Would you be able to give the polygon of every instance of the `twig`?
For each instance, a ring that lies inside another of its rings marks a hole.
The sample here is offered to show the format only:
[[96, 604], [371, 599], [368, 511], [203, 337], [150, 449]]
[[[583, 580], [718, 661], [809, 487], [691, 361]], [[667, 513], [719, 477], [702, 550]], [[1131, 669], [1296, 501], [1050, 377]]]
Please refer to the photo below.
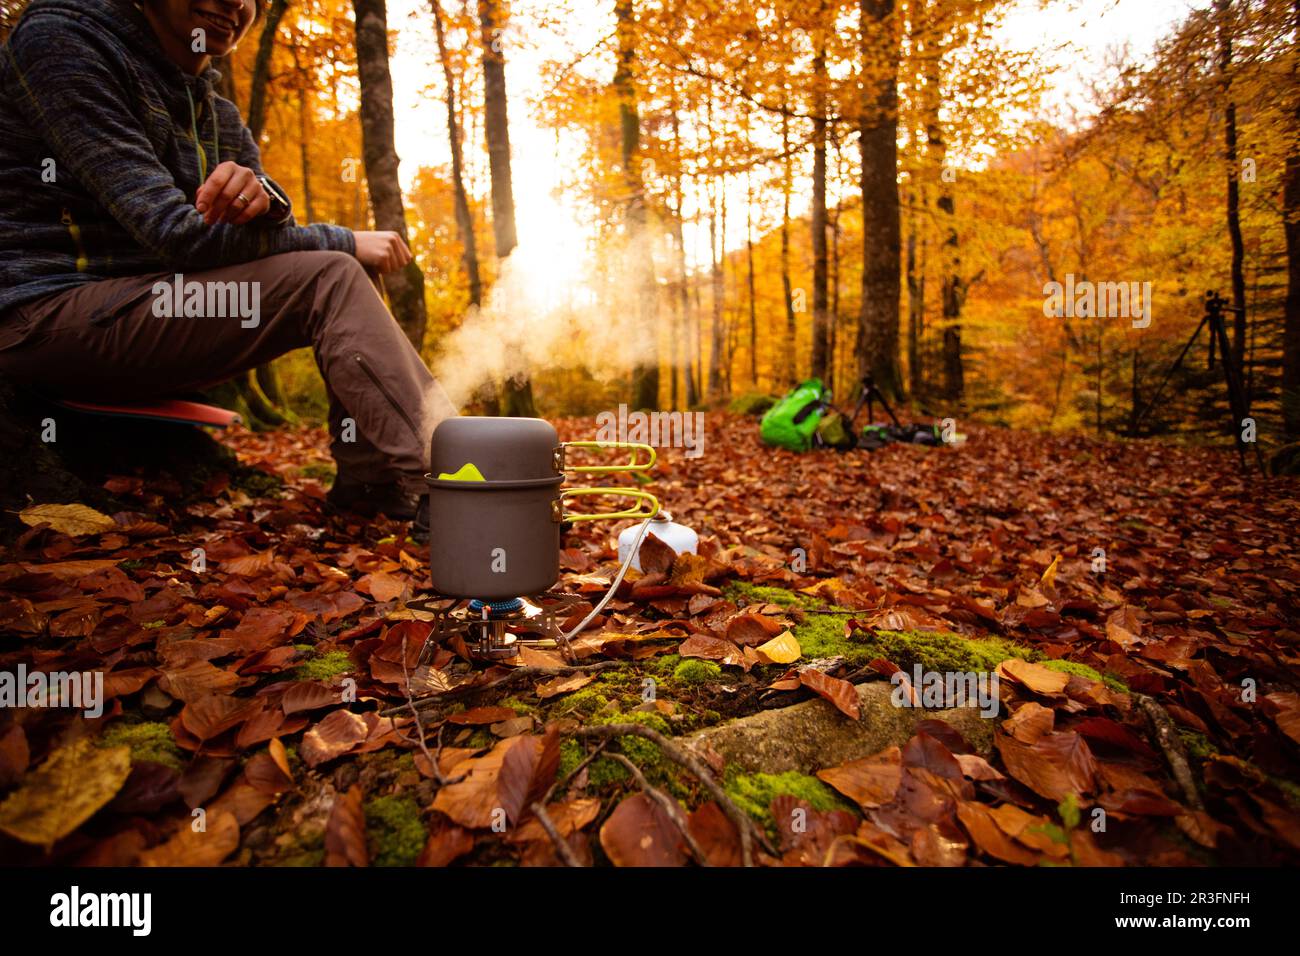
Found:
[[531, 803], [531, 809], [541, 825], [551, 839], [559, 856], [566, 866], [581, 868], [582, 864], [574, 855], [572, 849], [558, 831], [541, 802]]
[[[411, 694], [409, 682], [409, 673], [406, 662], [406, 637], [404, 633], [402, 641], [402, 660], [404, 679], [404, 688], [407, 698], [407, 706], [413, 715], [419, 736], [417, 742], [420, 748], [430, 765], [432, 772], [440, 787], [464, 780], [467, 775], [462, 775], [454, 780], [449, 781], [441, 771], [439, 763], [443, 747], [442, 734], [444, 725], [440, 724], [437, 733], [437, 754], [431, 754], [427, 746], [426, 737], [420, 715]], [[410, 738], [394, 726], [395, 731], [402, 740], [410, 742]], [[396, 712], [400, 712], [403, 708], [395, 708]]]
[[1204, 808], [1187, 755], [1172, 718], [1160, 703], [1148, 695], [1136, 694], [1137, 703], [1149, 721], [1156, 741], [1167, 761], [1174, 778], [1182, 791], [1186, 802], [1199, 812]]
[[[476, 685], [459, 685], [451, 690], [415, 701], [413, 707], [420, 709], [427, 709], [458, 698], [503, 687], [519, 681], [541, 676], [563, 676], [578, 673], [593, 673], [625, 666], [621, 661], [603, 661], [587, 665], [565, 665], [556, 667], [526, 666], [516, 668], [499, 680], [490, 684]], [[381, 717], [391, 716], [407, 710], [410, 705], [400, 705], [378, 712]]]
[[577, 728], [569, 733], [573, 736], [585, 739], [606, 739], [621, 736], [640, 736], [656, 744], [669, 759], [693, 773], [719, 804], [725, 814], [737, 828], [740, 836], [743, 866], [753, 866], [752, 846], [755, 841], [768, 852], [775, 854], [765, 835], [759, 832], [753, 820], [732, 802], [706, 765], [660, 733], [644, 725], [635, 723], [618, 723]]
[[608, 744], [609, 740], [602, 740], [598, 746], [561, 781], [554, 782], [541, 801], [544, 805], [550, 803], [554, 794], [558, 791], [565, 792], [572, 781], [576, 778], [578, 774], [602, 753]]
[[706, 867], [712, 866], [706, 855], [690, 832], [688, 822], [683, 813], [680, 805], [673, 797], [661, 790], [652, 786], [638, 767], [624, 755], [612, 752], [609, 757], [626, 767], [633, 775], [641, 789], [664, 809], [686, 842], [692, 854], [700, 865]]

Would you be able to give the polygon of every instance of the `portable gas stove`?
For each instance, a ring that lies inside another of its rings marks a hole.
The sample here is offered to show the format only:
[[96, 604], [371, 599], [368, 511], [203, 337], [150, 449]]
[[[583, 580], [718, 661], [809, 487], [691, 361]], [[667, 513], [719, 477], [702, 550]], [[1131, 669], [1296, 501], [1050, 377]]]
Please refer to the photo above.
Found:
[[577, 595], [548, 591], [535, 596], [494, 601], [458, 599], [448, 606], [433, 606], [445, 602], [446, 598], [432, 598], [409, 602], [408, 607], [434, 614], [432, 631], [421, 653], [419, 665], [429, 664], [438, 647], [454, 635], [460, 636], [474, 657], [488, 661], [498, 661], [518, 656], [521, 646], [558, 647], [569, 657], [568, 645], [561, 625], [585, 599]]

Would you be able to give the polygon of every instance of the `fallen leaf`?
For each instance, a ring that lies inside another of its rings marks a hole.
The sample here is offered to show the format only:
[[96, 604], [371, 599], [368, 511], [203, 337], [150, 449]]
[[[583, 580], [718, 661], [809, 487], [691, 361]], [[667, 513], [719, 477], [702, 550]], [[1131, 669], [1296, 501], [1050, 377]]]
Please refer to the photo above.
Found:
[[659, 803], [644, 793], [638, 793], [623, 799], [600, 829], [600, 843], [610, 860], [617, 866], [659, 867], [685, 865], [688, 858], [681, 845], [682, 837], [666, 811]]
[[164, 843], [140, 854], [140, 864], [151, 867], [194, 867], [217, 866], [239, 847], [240, 824], [232, 813], [219, 809], [210, 809], [204, 816], [204, 830], [194, 830], [195, 821], [185, 820], [177, 834]]
[[43, 504], [31, 506], [18, 512], [19, 519], [29, 526], [35, 526], [46, 522], [53, 530], [72, 536], [79, 536], [102, 533], [117, 528], [117, 522], [112, 518], [84, 505], [78, 504]]
[[49, 848], [57, 841], [75, 830], [115, 796], [124, 784], [131, 771], [130, 749], [126, 747], [99, 748], [89, 739], [84, 738], [56, 750], [37, 768], [24, 776], [18, 788], [0, 804], [0, 830], [21, 841]]

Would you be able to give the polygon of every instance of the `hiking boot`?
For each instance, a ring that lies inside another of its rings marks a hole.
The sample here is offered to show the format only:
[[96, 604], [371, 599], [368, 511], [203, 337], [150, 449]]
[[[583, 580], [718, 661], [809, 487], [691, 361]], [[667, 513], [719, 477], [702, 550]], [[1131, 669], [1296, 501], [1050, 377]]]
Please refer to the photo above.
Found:
[[429, 497], [427, 494], [419, 496], [417, 507], [409, 533], [412, 540], [423, 547], [428, 544], [430, 539], [429, 510]]
[[379, 483], [367, 483], [338, 477], [325, 498], [327, 506], [336, 512], [349, 512], [371, 518], [381, 514], [398, 521], [409, 521], [416, 518], [417, 506], [425, 500], [406, 490], [397, 482]]

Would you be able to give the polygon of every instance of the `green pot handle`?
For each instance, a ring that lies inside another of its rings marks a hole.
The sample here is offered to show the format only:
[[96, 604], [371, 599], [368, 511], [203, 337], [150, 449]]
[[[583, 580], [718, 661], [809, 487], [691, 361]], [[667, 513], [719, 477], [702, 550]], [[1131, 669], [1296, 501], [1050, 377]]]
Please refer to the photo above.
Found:
[[[562, 442], [555, 450], [555, 470], [559, 473], [566, 471], [587, 474], [607, 474], [628, 471], [646, 472], [657, 462], [657, 452], [651, 445], [640, 443], [603, 441]], [[631, 449], [631, 455], [628, 463], [620, 465], [600, 465], [566, 466], [566, 451], [571, 448], [600, 449]], [[645, 461], [638, 461], [639, 454], [643, 450], [649, 458]]]
[[[552, 506], [553, 517], [556, 522], [568, 521], [572, 522], [581, 521], [639, 519], [652, 518], [659, 513], [660, 507], [658, 500], [653, 494], [638, 489], [622, 488], [568, 488], [562, 490], [559, 498], [555, 499]], [[637, 505], [622, 511], [596, 514], [568, 513], [564, 512], [564, 497], [618, 495], [638, 499]]]

